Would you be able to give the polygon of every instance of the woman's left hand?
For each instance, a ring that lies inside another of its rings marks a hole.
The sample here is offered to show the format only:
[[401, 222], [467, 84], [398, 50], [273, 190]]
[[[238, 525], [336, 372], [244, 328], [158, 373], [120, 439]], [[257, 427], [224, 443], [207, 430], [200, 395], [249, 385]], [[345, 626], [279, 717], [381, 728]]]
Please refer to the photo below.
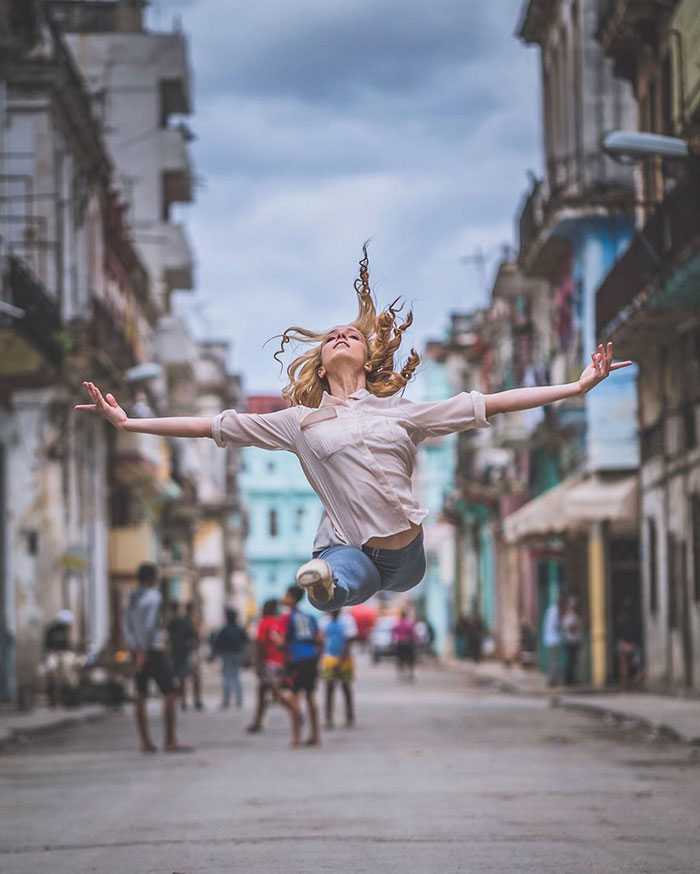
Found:
[[583, 395], [607, 377], [610, 371], [626, 367], [631, 365], [632, 361], [627, 361], [612, 363], [613, 347], [612, 342], [608, 342], [607, 347], [600, 344], [597, 351], [591, 354], [592, 363], [587, 366], [581, 375], [578, 382], [580, 391]]

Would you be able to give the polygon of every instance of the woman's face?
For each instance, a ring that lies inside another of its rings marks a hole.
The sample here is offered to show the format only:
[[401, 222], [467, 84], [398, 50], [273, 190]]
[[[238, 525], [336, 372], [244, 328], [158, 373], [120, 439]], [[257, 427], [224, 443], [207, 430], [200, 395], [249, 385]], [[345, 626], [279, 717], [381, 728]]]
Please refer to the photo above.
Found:
[[330, 330], [324, 339], [321, 352], [321, 363], [326, 372], [332, 372], [340, 366], [353, 366], [361, 370], [367, 358], [367, 345], [364, 337], [360, 331], [351, 326], [338, 326]]

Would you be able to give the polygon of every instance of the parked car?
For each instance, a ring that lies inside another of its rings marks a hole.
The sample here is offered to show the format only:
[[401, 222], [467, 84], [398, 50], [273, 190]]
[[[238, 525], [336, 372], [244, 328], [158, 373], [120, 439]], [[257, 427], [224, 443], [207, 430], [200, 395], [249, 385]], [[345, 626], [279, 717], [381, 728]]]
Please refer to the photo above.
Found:
[[372, 662], [376, 664], [383, 658], [396, 656], [396, 649], [392, 637], [392, 633], [396, 620], [396, 616], [381, 616], [376, 621], [370, 636], [370, 650]]

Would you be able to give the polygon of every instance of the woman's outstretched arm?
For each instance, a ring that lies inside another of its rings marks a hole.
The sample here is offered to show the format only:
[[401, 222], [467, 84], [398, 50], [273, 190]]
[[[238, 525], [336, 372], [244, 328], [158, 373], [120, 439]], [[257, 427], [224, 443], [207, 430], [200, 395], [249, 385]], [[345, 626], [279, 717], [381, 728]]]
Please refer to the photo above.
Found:
[[212, 437], [212, 418], [206, 417], [129, 418], [126, 413], [118, 404], [114, 396], [109, 392], [104, 398], [97, 386], [91, 382], [83, 382], [84, 386], [93, 403], [76, 405], [76, 410], [100, 413], [117, 429], [126, 431], [160, 435], [166, 437]]
[[591, 354], [592, 362], [586, 367], [578, 381], [561, 385], [527, 387], [509, 390], [485, 396], [486, 412], [487, 417], [497, 413], [517, 411], [543, 406], [567, 398], [583, 395], [608, 376], [610, 371], [629, 366], [633, 363], [629, 361], [612, 363], [613, 344], [609, 342], [606, 347], [599, 345], [597, 352]]

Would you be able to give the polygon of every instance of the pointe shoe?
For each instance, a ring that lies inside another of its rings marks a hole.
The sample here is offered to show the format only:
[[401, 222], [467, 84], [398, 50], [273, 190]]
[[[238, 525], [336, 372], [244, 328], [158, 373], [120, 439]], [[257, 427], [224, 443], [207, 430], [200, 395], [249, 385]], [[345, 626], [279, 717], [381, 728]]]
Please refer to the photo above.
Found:
[[333, 582], [331, 568], [325, 560], [317, 558], [311, 560], [300, 567], [296, 574], [296, 584], [304, 588], [311, 597], [320, 604], [326, 604], [330, 602], [333, 596], [335, 586]]

